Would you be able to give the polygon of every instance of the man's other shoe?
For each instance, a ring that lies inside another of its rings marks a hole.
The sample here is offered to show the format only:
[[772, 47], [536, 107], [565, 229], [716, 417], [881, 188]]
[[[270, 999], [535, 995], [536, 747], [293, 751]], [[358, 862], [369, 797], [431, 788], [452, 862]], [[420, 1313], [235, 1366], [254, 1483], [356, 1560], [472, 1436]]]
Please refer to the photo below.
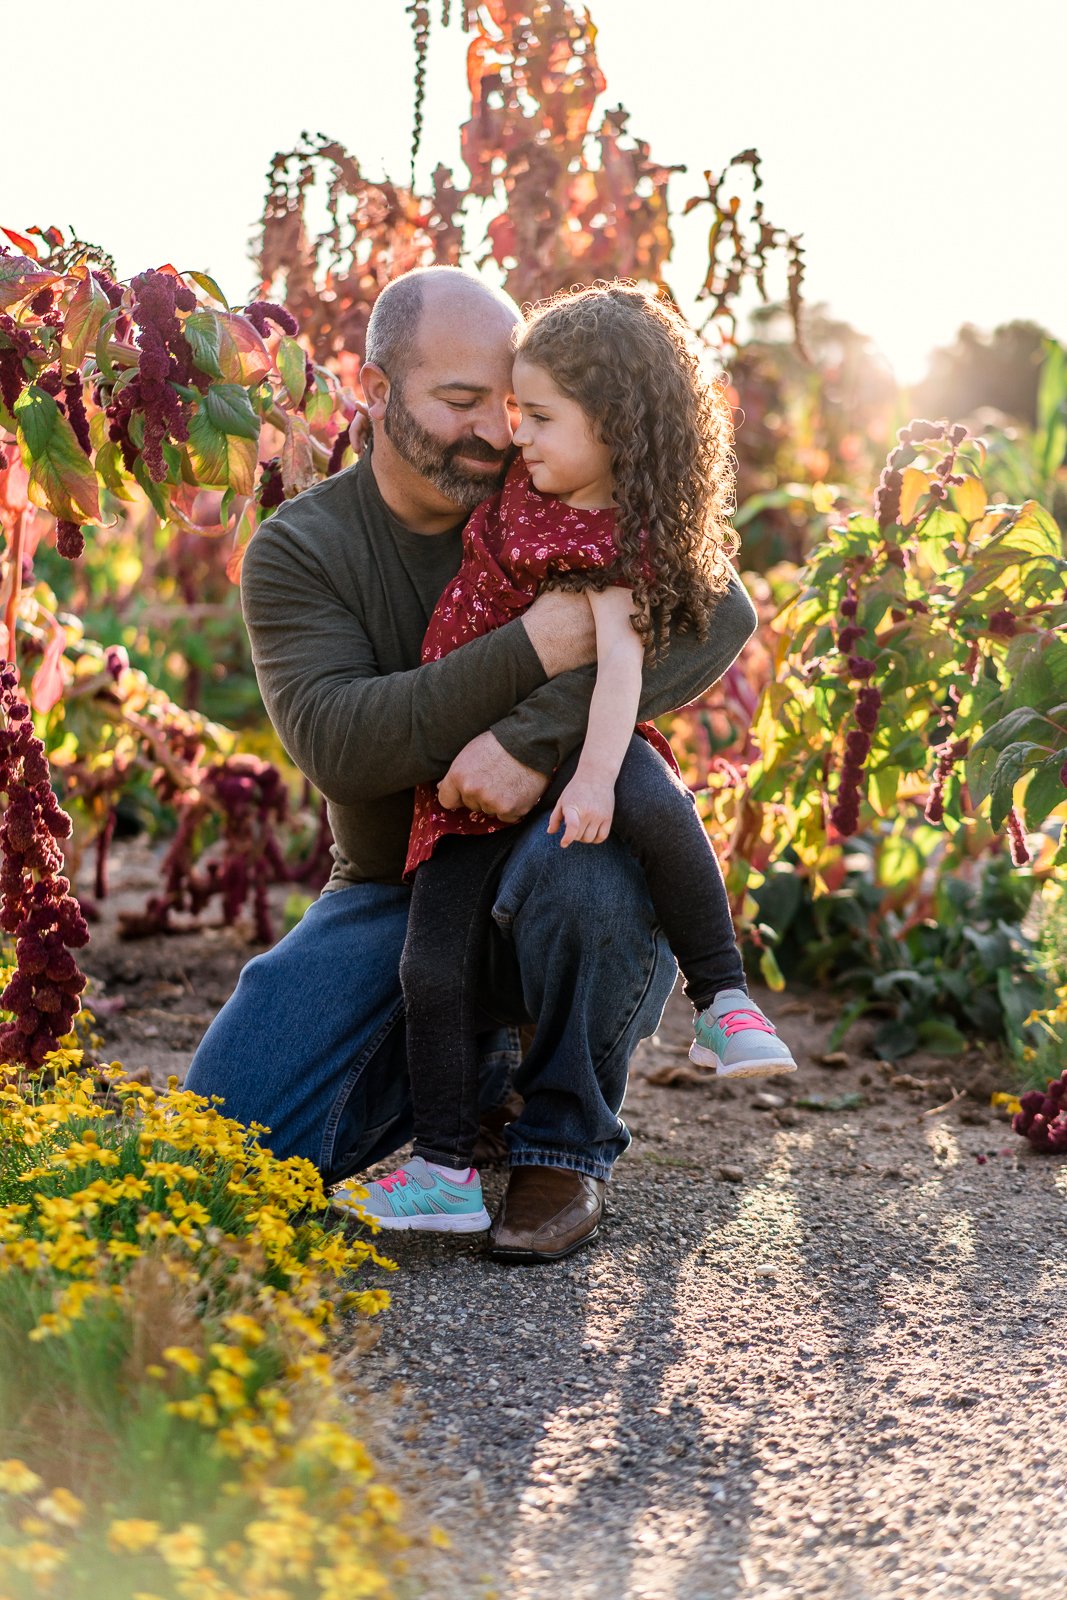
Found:
[[548, 1262], [562, 1259], [597, 1236], [604, 1203], [606, 1182], [569, 1169], [546, 1166], [518, 1166], [511, 1169], [507, 1189], [490, 1229], [489, 1252], [498, 1259], [526, 1262]]

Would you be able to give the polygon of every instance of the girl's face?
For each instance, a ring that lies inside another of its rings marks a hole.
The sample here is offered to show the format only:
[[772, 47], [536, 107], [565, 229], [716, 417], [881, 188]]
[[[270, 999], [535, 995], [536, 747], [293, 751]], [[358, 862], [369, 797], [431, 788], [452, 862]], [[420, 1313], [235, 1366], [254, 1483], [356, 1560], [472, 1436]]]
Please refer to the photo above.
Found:
[[577, 402], [561, 392], [545, 369], [526, 361], [520, 354], [515, 361], [513, 379], [515, 397], [522, 414], [521, 424], [514, 431], [514, 442], [522, 451], [533, 485], [540, 492], [554, 495], [570, 505], [587, 508], [610, 507], [613, 503], [613, 485], [610, 449], [595, 434], [587, 414]]

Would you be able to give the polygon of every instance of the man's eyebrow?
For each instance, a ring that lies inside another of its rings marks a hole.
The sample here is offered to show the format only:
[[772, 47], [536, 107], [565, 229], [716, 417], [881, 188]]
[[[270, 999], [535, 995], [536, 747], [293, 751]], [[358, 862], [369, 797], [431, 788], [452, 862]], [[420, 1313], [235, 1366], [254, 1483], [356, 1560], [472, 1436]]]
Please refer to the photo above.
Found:
[[451, 380], [434, 386], [432, 393], [442, 393], [446, 391], [460, 391], [481, 396], [487, 395], [491, 392], [488, 386], [475, 384], [461, 380]]

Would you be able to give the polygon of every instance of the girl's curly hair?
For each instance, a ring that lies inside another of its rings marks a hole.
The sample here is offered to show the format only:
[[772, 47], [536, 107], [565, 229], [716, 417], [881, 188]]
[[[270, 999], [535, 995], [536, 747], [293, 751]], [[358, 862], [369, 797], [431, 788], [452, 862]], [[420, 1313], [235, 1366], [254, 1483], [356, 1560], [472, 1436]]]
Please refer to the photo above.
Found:
[[616, 281], [561, 293], [534, 307], [516, 333], [517, 354], [547, 372], [560, 391], [580, 405], [601, 439], [611, 450], [620, 557], [616, 572], [630, 583], [641, 614], [633, 620], [653, 658], [666, 652], [669, 627], [706, 634], [716, 598], [728, 586], [730, 560], [739, 542], [728, 520], [734, 508], [733, 426], [723, 381], [707, 374], [695, 337], [673, 305], [629, 283]]

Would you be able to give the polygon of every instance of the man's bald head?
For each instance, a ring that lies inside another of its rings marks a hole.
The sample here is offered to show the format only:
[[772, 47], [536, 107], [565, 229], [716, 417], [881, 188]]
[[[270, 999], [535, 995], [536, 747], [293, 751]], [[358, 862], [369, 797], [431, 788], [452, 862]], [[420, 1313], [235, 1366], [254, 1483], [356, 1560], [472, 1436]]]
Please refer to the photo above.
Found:
[[374, 302], [366, 333], [366, 359], [397, 383], [421, 360], [424, 342], [432, 342], [437, 329], [477, 326], [483, 335], [499, 334], [506, 337], [522, 318], [512, 299], [465, 269], [447, 266], [434, 266], [412, 270], [389, 282]]

